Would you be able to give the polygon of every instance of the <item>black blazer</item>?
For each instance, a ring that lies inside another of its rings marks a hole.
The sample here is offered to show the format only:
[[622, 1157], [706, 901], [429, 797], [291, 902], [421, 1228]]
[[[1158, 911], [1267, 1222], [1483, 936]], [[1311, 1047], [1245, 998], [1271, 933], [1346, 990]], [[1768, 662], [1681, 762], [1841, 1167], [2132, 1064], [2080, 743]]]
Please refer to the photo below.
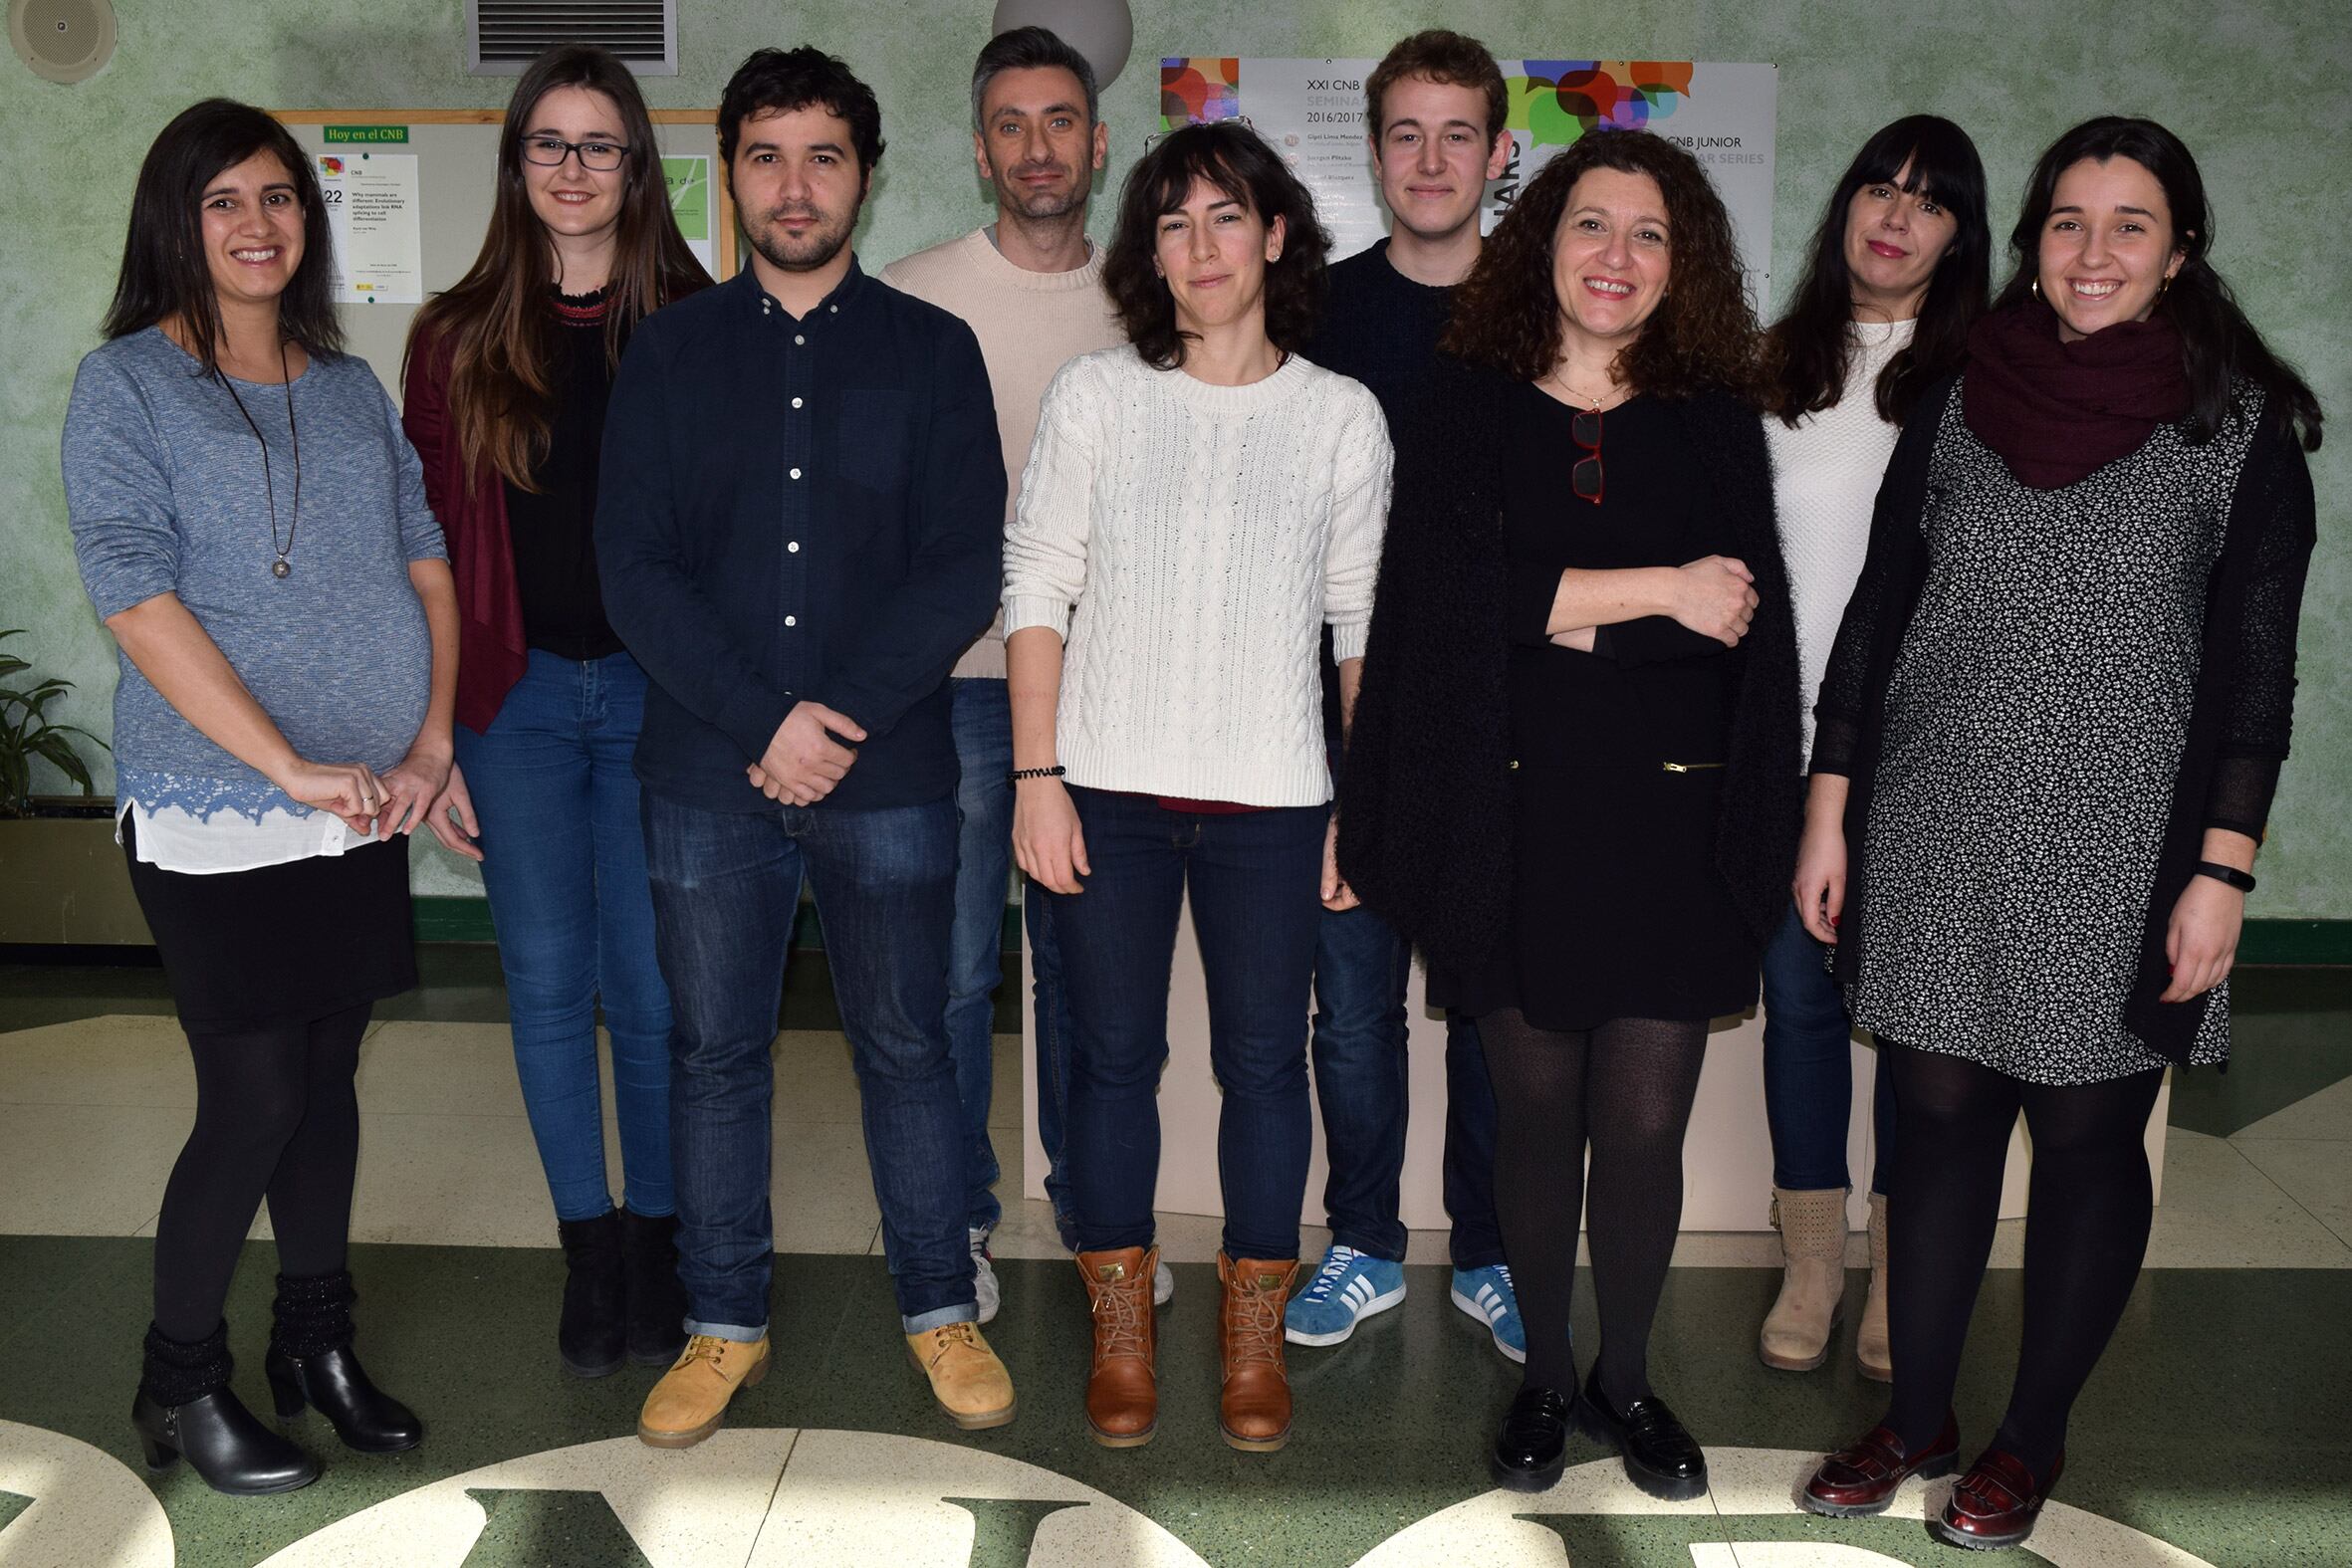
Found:
[[[1433, 960], [1453, 969], [1475, 969], [1506, 935], [1514, 866], [1501, 477], [1486, 459], [1507, 407], [1508, 378], [1446, 359], [1398, 425], [1396, 480], [1368, 645], [1340, 791], [1339, 861], [1351, 888]], [[1673, 401], [1694, 462], [1732, 528], [1761, 599], [1749, 633], [1716, 837], [1716, 860], [1761, 948], [1787, 910], [1801, 808], [1800, 678], [1789, 590], [1775, 527], [1769, 458], [1759, 414], [1730, 394], [1712, 391]]]

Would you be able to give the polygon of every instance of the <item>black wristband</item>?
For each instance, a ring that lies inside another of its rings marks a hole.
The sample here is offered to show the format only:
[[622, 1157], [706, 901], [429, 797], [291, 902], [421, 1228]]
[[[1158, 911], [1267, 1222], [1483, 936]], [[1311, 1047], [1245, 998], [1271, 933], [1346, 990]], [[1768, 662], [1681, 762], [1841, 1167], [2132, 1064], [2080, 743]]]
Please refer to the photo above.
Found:
[[2213, 878], [2245, 893], [2251, 893], [2257, 885], [2256, 880], [2250, 873], [2229, 865], [2202, 859], [2196, 866], [2196, 874]]
[[1008, 776], [1008, 782], [1019, 782], [1026, 779], [1060, 778], [1064, 776], [1065, 770], [1062, 766], [1058, 765], [1051, 767], [1013, 770]]

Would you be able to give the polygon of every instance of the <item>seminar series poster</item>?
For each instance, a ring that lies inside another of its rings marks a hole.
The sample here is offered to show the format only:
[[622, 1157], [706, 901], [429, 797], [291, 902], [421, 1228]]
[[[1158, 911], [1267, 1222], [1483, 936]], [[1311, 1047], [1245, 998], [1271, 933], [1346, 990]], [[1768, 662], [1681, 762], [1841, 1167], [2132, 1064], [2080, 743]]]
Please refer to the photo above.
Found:
[[[1520, 59], [1500, 61], [1510, 96], [1511, 163], [1487, 191], [1481, 226], [1490, 232], [1525, 183], [1557, 151], [1595, 130], [1645, 128], [1683, 145], [1708, 167], [1734, 219], [1754, 301], [1762, 315], [1768, 313], [1777, 71], [1769, 64]], [[1314, 196], [1318, 212], [1334, 237], [1334, 259], [1352, 254], [1381, 239], [1387, 223], [1366, 138], [1363, 87], [1377, 60], [1187, 57], [1161, 61], [1162, 129], [1192, 122], [1242, 117], [1280, 149]]]

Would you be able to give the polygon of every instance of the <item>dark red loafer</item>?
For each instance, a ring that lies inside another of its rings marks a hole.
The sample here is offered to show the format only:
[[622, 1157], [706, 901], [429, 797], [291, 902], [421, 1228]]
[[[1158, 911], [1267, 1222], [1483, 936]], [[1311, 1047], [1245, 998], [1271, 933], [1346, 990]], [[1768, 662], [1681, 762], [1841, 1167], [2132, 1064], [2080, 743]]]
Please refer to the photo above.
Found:
[[1858, 1442], [1825, 1457], [1804, 1487], [1799, 1500], [1808, 1511], [1831, 1517], [1875, 1515], [1887, 1509], [1901, 1484], [1910, 1477], [1935, 1478], [1951, 1473], [1957, 1466], [1958, 1432], [1956, 1418], [1950, 1412], [1939, 1436], [1918, 1455], [1907, 1454], [1898, 1436], [1885, 1426], [1877, 1427]]
[[2063, 1455], [2054, 1460], [2047, 1476], [2037, 1480], [2020, 1460], [2000, 1450], [1987, 1450], [1956, 1485], [1940, 1517], [1929, 1524], [1932, 1533], [1949, 1544], [1976, 1549], [1994, 1549], [2019, 1545], [2030, 1535], [2047, 1494], [2063, 1469]]

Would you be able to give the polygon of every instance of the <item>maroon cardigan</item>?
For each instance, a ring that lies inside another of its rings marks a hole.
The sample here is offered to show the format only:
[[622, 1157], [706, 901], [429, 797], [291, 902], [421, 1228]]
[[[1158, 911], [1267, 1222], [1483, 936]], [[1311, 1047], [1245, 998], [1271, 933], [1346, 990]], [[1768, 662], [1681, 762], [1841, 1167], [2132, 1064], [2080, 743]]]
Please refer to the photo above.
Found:
[[421, 461], [429, 504], [444, 533], [461, 614], [455, 720], [478, 734], [485, 732], [528, 665], [528, 651], [512, 551], [503, 480], [493, 465], [469, 477], [449, 414], [449, 388], [455, 341], [437, 335], [423, 335], [412, 343], [404, 376], [402, 424]]

